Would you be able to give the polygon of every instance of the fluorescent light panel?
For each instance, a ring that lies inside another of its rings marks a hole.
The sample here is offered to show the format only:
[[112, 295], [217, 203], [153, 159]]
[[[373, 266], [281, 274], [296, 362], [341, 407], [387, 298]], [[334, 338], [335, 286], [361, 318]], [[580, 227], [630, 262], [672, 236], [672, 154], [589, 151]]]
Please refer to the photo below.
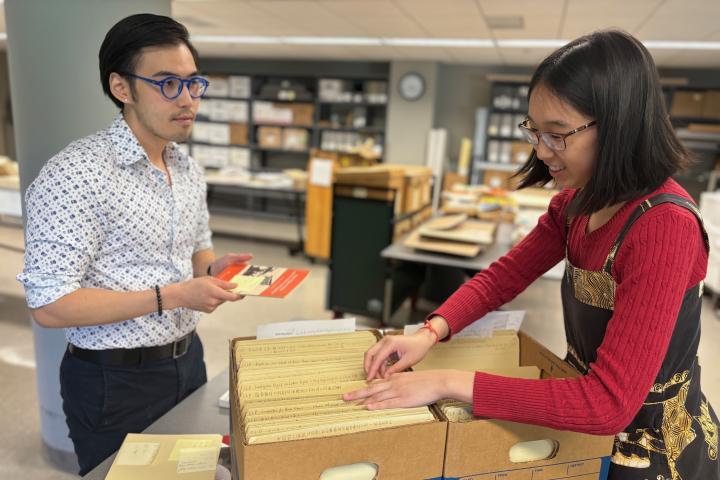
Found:
[[[362, 37], [282, 36], [243, 36], [221, 35], [192, 35], [192, 42], [199, 43], [250, 44], [281, 45], [302, 45], [311, 46], [315, 45], [338, 46], [388, 46], [411, 47], [462, 48], [492, 48], [496, 46], [503, 48], [557, 48], [566, 44], [570, 40], [554, 39], [505, 39], [441, 38]], [[720, 50], [720, 42], [702, 41], [675, 41], [649, 40], [643, 42], [648, 49], [701, 50]], [[0, 40], [4, 38], [0, 32]]]

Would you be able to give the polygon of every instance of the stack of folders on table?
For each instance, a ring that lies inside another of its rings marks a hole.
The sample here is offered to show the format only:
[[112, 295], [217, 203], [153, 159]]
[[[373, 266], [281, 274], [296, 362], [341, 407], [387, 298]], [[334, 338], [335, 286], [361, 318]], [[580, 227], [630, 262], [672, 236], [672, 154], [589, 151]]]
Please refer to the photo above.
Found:
[[234, 351], [237, 373], [237, 387], [242, 426], [247, 444], [254, 444], [324, 437], [434, 421], [434, 417], [428, 407], [368, 411], [365, 406], [355, 402], [346, 402], [340, 397], [344, 393], [367, 386], [363, 363], [364, 352], [378, 340], [373, 332], [362, 331], [353, 333], [333, 334], [265, 340], [236, 341]]

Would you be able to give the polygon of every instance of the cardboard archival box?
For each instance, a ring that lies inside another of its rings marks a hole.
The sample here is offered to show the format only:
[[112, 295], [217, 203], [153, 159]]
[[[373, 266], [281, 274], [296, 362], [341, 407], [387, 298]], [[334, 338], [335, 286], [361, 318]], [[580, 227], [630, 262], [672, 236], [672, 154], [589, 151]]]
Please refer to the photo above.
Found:
[[720, 119], [720, 90], [708, 90], [705, 94], [703, 109], [703, 117], [707, 118]]
[[246, 123], [230, 123], [230, 143], [234, 145], [248, 145], [248, 128]]
[[262, 126], [257, 129], [258, 143], [261, 147], [274, 148], [282, 148], [282, 128], [278, 127]]
[[483, 183], [493, 188], [507, 189], [512, 190], [516, 188], [519, 182], [520, 178], [512, 178], [515, 173], [514, 171], [509, 171], [488, 169], [484, 171], [483, 179]]
[[[463, 423], [448, 423], [444, 476], [445, 479], [482, 480], [559, 480], [563, 479], [584, 480], [605, 480], [607, 476], [614, 437], [589, 435], [506, 421], [486, 419], [479, 419]], [[573, 378], [581, 376], [575, 369], [523, 332], [518, 333], [521, 366], [536, 366], [540, 369], [542, 378]], [[518, 443], [546, 439], [556, 442], [557, 451], [550, 459], [521, 463], [511, 463], [509, 459], [509, 449]]]
[[292, 124], [294, 125], [313, 126], [314, 108], [314, 104], [303, 104], [298, 104], [282, 105], [291, 109], [293, 113]]
[[673, 116], [682, 117], [701, 117], [703, 114], [705, 99], [705, 91], [676, 91], [673, 96], [672, 105], [669, 113]]
[[427, 167], [411, 167], [405, 167], [404, 181], [405, 179], [402, 212], [405, 213], [413, 212], [430, 203], [430, 191], [432, 175], [432, 170]]
[[[377, 478], [385, 480], [428, 479], [441, 479], [442, 475], [447, 423], [440, 420], [432, 422], [336, 436], [303, 440], [248, 445], [245, 441], [243, 428], [240, 422], [240, 407], [236, 389], [237, 375], [235, 368], [235, 342], [255, 339], [252, 337], [231, 339], [230, 344], [230, 386], [231, 440], [235, 467], [240, 478], [247, 480], [261, 479], [266, 480], [318, 480], [323, 472], [330, 468], [366, 462], [378, 465]], [[434, 415], [439, 418], [440, 414], [433, 408]]]

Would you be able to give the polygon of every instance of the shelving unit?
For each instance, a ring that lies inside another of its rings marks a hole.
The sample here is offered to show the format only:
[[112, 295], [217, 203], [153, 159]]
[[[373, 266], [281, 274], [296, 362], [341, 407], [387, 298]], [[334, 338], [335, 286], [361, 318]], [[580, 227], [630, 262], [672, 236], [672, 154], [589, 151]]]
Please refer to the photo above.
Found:
[[[211, 170], [233, 167], [250, 175], [278, 173], [286, 169], [306, 169], [310, 150], [317, 147], [327, 151], [346, 151], [357, 147], [370, 138], [381, 158], [384, 151], [388, 77], [341, 78], [322, 75], [209, 75], [210, 87], [201, 103], [193, 135], [187, 146], [188, 150], [201, 165]], [[268, 185], [266, 196], [262, 187], [245, 188], [240, 184], [211, 188], [211, 211], [227, 214], [233, 211], [242, 215], [301, 224], [304, 211], [305, 192], [287, 189], [288, 195], [278, 195], [278, 188]], [[303, 244], [301, 232], [297, 244]]]
[[699, 202], [700, 193], [710, 188], [715, 188], [715, 177], [713, 173], [717, 161], [720, 155], [720, 90], [696, 87], [685, 85], [664, 86], [665, 95], [672, 123], [676, 130], [678, 137], [694, 156], [694, 162], [687, 170], [676, 175], [676, 180]]
[[[666, 78], [661, 80], [670, 117], [679, 138], [695, 157], [695, 163], [686, 171], [679, 174], [675, 177], [693, 197], [698, 199], [700, 192], [708, 188], [716, 162], [720, 154], [720, 89], [689, 86], [686, 79]], [[487, 77], [491, 82], [491, 102], [485, 120], [484, 136], [483, 140], [485, 147], [483, 157], [474, 157], [471, 168], [471, 178], [479, 178], [482, 182], [489, 172], [502, 179], [517, 171], [530, 153], [531, 147], [523, 140], [517, 126], [527, 115], [527, 89], [530, 77], [492, 75]]]
[[[210, 75], [211, 86], [204, 99], [197, 119], [200, 126], [199, 133], [197, 127], [189, 144], [190, 152], [197, 157], [194, 146], [219, 147], [221, 151], [213, 151], [201, 148], [199, 162], [208, 168], [221, 168], [228, 165], [243, 168], [251, 172], [270, 172], [292, 167], [304, 169], [310, 149], [319, 148], [329, 151], [347, 151], [357, 147], [370, 138], [381, 158], [384, 150], [387, 107], [387, 78], [327, 78], [323, 76], [241, 75], [220, 76]], [[222, 149], [244, 149], [245, 155], [238, 150], [234, 158], [228, 153], [223, 160]], [[224, 102], [235, 103], [234, 116], [222, 107]], [[235, 102], [245, 102], [245, 111]], [[230, 133], [223, 130], [223, 125], [229, 125]], [[289, 141], [287, 135], [294, 136]]]
[[[500, 187], [509, 187], [508, 180], [512, 173], [517, 171], [530, 154], [531, 148], [523, 138], [517, 125], [525, 119], [527, 114], [527, 91], [529, 84], [529, 77], [505, 76], [487, 76], [491, 83], [491, 104], [488, 109], [483, 132], [484, 155], [474, 157], [471, 165], [470, 178], [474, 179]], [[476, 137], [475, 142], [480, 140]]]

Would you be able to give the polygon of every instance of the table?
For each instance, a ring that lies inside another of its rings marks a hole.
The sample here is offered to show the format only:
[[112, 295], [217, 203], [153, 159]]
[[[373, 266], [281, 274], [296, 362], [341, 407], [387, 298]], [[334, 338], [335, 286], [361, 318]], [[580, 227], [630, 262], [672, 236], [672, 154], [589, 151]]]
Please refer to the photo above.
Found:
[[[234, 178], [217, 175], [210, 175], [206, 177], [207, 187], [207, 196], [208, 208], [217, 213], [236, 214], [241, 211], [245, 216], [278, 220], [285, 219], [292, 219], [295, 223], [297, 234], [297, 241], [288, 244], [290, 254], [293, 255], [304, 251], [304, 236], [303, 231], [304, 207], [303, 202], [306, 192], [297, 188], [278, 186], [266, 186], [249, 183]], [[278, 213], [264, 212], [254, 208], [250, 209], [239, 209], [235, 207], [222, 206], [217, 204], [222, 199], [223, 193], [227, 196], [243, 195], [249, 198], [270, 199], [282, 200], [287, 202], [289, 213], [285, 215]], [[278, 242], [277, 240], [250, 234], [244, 234], [241, 236], [248, 239]]]
[[[439, 253], [427, 252], [410, 248], [404, 245], [405, 238], [400, 239], [382, 250], [381, 257], [388, 260], [388, 270], [386, 278], [385, 305], [390, 305], [393, 293], [392, 284], [393, 272], [398, 262], [409, 262], [442, 267], [447, 267], [476, 272], [484, 270], [508, 252], [512, 247], [511, 237], [513, 225], [509, 223], [499, 223], [496, 235], [496, 241], [483, 252], [472, 258], [467, 258]], [[561, 279], [564, 272], [562, 261], [542, 276], [543, 279], [557, 280]], [[382, 323], [387, 325], [390, 318], [391, 313], [387, 307], [383, 313]]]
[[[218, 406], [218, 399], [229, 387], [229, 374], [227, 368], [197, 390], [157, 420], [141, 433], [156, 434], [198, 434], [217, 433], [223, 435], [229, 434], [230, 423], [229, 410]], [[95, 480], [104, 480], [115, 457], [114, 454], [81, 478]]]

